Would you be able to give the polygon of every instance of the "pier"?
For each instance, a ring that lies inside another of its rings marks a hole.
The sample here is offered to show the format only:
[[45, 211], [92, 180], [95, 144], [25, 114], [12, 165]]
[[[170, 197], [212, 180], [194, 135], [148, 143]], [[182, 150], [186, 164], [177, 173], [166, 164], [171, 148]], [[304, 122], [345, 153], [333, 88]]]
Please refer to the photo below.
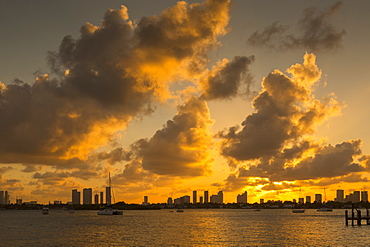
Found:
[[370, 218], [369, 209], [366, 209], [366, 215], [362, 215], [361, 210], [359, 209], [354, 209], [354, 208], [352, 205], [351, 215], [349, 215], [348, 210], [345, 210], [345, 223], [347, 227], [350, 220], [351, 221], [351, 225], [354, 226], [354, 223], [357, 222], [357, 225], [360, 226], [362, 225], [362, 220], [364, 220], [366, 221], [366, 225], [370, 225]]

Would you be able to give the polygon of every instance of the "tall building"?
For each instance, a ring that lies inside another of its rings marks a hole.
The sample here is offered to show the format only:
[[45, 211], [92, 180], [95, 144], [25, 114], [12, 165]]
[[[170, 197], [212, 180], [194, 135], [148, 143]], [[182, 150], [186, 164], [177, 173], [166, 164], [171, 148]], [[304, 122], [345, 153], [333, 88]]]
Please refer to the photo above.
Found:
[[245, 203], [246, 205], [247, 201], [247, 191], [244, 192], [244, 193], [240, 195], [238, 193], [237, 198], [237, 203]]
[[83, 204], [86, 205], [91, 205], [92, 203], [92, 188], [84, 188], [83, 191]]
[[148, 201], [148, 196], [144, 196], [143, 205], [147, 206], [149, 204]]
[[81, 203], [80, 200], [80, 192], [77, 191], [77, 189], [73, 189], [75, 190], [72, 190], [72, 204], [77, 205]]
[[218, 193], [218, 203], [223, 204], [223, 193], [224, 192], [220, 191]]
[[336, 197], [335, 201], [343, 203], [344, 201], [344, 190], [342, 190], [338, 189], [336, 192]]
[[366, 202], [368, 202], [368, 191], [361, 191], [361, 201]]
[[260, 204], [264, 204], [264, 199], [260, 199]]
[[97, 192], [94, 196], [94, 202], [96, 205], [99, 204], [99, 195]]
[[209, 201], [208, 191], [204, 191], [204, 203], [208, 203]]
[[354, 198], [353, 202], [360, 202], [361, 200], [360, 191], [354, 191], [353, 195], [354, 193]]
[[197, 191], [194, 190], [193, 193], [193, 204], [196, 204], [197, 202]]
[[4, 191], [0, 191], [0, 205], [5, 204], [4, 201], [5, 203]]
[[104, 193], [102, 192], [100, 192], [100, 204], [104, 204]]
[[203, 196], [200, 196], [199, 201], [200, 204], [203, 204]]
[[304, 198], [298, 198], [298, 203], [300, 204], [304, 204]]
[[170, 205], [174, 204], [173, 203], [172, 199], [170, 196], [167, 200], [167, 204]]
[[107, 205], [111, 205], [111, 187], [106, 187], [106, 203]]
[[322, 194], [315, 194], [315, 202], [318, 203], [322, 203]]
[[9, 201], [10, 195], [9, 196], [8, 191], [5, 191], [4, 196], [4, 204], [8, 205], [9, 203], [10, 205], [10, 199]]
[[306, 203], [311, 203], [311, 196], [306, 196]]

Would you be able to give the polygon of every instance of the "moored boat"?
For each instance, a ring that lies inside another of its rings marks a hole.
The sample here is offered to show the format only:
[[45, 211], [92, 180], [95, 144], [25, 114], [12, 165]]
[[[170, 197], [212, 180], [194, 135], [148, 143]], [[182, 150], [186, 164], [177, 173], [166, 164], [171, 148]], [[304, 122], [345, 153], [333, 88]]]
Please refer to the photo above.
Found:
[[42, 209], [42, 214], [49, 214], [49, 210], [50, 212], [49, 208], [44, 206]]

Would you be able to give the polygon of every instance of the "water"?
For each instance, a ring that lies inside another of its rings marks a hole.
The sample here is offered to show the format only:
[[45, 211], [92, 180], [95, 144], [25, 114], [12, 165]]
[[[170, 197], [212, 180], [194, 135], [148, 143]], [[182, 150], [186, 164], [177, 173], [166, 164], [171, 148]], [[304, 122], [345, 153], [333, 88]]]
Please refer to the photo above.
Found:
[[185, 209], [183, 213], [171, 212], [167, 210], [143, 211], [125, 211], [123, 216], [98, 216], [95, 211], [77, 211], [73, 214], [66, 211], [51, 210], [49, 215], [42, 215], [41, 211], [0, 211], [0, 246], [370, 246], [370, 225], [356, 226], [345, 226], [344, 210], [335, 210], [331, 212], [318, 212], [314, 210], [307, 210], [302, 214], [293, 214], [289, 209], [269, 209], [258, 211], [247, 209]]

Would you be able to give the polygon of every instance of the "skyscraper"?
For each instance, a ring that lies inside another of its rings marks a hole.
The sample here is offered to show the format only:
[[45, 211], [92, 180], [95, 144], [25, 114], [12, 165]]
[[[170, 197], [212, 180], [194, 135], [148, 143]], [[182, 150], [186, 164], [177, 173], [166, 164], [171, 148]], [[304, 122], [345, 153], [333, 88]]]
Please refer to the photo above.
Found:
[[193, 204], [196, 204], [197, 202], [197, 191], [194, 190], [193, 193]]
[[335, 201], [343, 203], [344, 201], [344, 190], [342, 190], [338, 189], [336, 192], [336, 199]]
[[106, 203], [107, 205], [111, 205], [111, 187], [106, 187]]
[[4, 195], [4, 191], [0, 191], [0, 205], [4, 204], [5, 199]]
[[223, 193], [224, 192], [220, 191], [218, 193], [218, 197], [217, 200], [218, 198], [218, 203], [223, 204]]
[[80, 204], [80, 192], [77, 191], [77, 189], [73, 189], [75, 190], [72, 190], [72, 204], [76, 205]]
[[318, 203], [322, 203], [322, 194], [315, 194], [315, 202]]
[[311, 203], [311, 196], [306, 196], [306, 203]]
[[208, 203], [209, 201], [208, 191], [204, 191], [204, 203]]
[[354, 191], [353, 194], [354, 194], [354, 198], [353, 202], [360, 202], [361, 200], [360, 191]]
[[368, 191], [361, 191], [361, 201], [366, 202], [368, 202]]
[[144, 196], [143, 205], [146, 206], [149, 204], [148, 201], [148, 196]]
[[104, 204], [104, 193], [102, 192], [100, 192], [100, 204]]
[[92, 188], [84, 188], [83, 191], [83, 204], [86, 205], [91, 205], [92, 203]]
[[10, 202], [9, 197], [10, 199], [10, 194], [9, 196], [8, 191], [5, 191], [4, 198], [4, 204], [8, 205]]
[[238, 193], [237, 198], [237, 203], [245, 203], [246, 205], [247, 201], [247, 191], [244, 192], [244, 193], [240, 195]]
[[99, 204], [99, 195], [97, 192], [94, 196], [94, 202], [95, 204]]

